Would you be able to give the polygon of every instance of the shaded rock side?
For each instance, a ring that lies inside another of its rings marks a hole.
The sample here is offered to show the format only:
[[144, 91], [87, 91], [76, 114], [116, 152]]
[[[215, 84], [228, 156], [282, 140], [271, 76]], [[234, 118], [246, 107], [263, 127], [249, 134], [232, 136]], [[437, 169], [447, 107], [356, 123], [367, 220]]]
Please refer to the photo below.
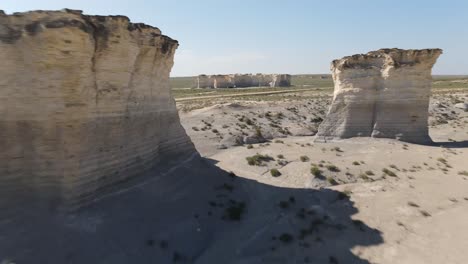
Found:
[[382, 49], [364, 54], [349, 56], [332, 62], [331, 69], [335, 86], [333, 100], [326, 119], [319, 127], [316, 140], [320, 141], [332, 139], [339, 139], [357, 137], [391, 138], [414, 143], [431, 143], [428, 131], [428, 111], [432, 80], [431, 71], [437, 59], [442, 53], [441, 49], [406, 50], [398, 49]]
[[24, 205], [32, 205], [42, 208], [77, 208], [115, 191], [119, 191], [123, 185], [135, 183], [151, 170], [161, 170], [161, 164], [168, 168], [196, 153], [192, 143], [181, 126], [169, 85], [169, 74], [173, 65], [173, 56], [178, 45], [177, 41], [161, 34], [161, 30], [148, 25], [131, 23], [126, 16], [89, 16], [74, 10], [57, 11], [35, 11], [10, 15], [0, 15], [0, 117], [0, 209], [19, 208]]

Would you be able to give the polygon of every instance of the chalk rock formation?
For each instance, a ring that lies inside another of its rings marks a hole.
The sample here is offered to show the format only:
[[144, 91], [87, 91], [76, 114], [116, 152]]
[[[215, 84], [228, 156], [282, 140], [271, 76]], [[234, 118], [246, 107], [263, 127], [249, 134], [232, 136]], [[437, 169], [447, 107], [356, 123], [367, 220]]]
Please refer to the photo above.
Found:
[[331, 69], [335, 86], [333, 101], [326, 119], [321, 125], [317, 134], [317, 140], [358, 137], [394, 138], [409, 142], [420, 143], [427, 143], [431, 142], [428, 132], [428, 109], [432, 78], [431, 70], [442, 50], [438, 49], [410, 50], [392, 49], [383, 49], [363, 54], [349, 56], [332, 62]]
[[207, 75], [202, 74], [197, 77], [196, 86], [196, 88], [214, 88], [214, 79]]
[[211, 77], [213, 80], [213, 88], [234, 88], [235, 86], [234, 80], [234, 76], [232, 75], [212, 75]]
[[273, 79], [271, 85], [269, 86], [274, 87], [287, 87], [291, 86], [291, 75], [287, 74], [280, 74], [276, 75], [273, 75]]
[[254, 75], [250, 74], [232, 74], [228, 75], [199, 75], [197, 78], [197, 88], [233, 88], [256, 87], [287, 87], [291, 86], [291, 75], [285, 74], [258, 74]]
[[259, 83], [254, 81], [254, 76], [251, 74], [235, 74], [234, 76], [233, 74], [234, 83], [235, 87], [252, 87], [259, 86]]
[[0, 109], [0, 209], [4, 215], [10, 209], [33, 204], [41, 208], [73, 208], [81, 206], [121, 188], [124, 183], [128, 185], [142, 179], [143, 174], [153, 169], [162, 170], [161, 163], [167, 167], [195, 153], [194, 147], [181, 126], [169, 85], [169, 74], [173, 64], [173, 56], [178, 45], [177, 41], [161, 34], [161, 30], [148, 25], [131, 23], [126, 16], [89, 16], [73, 10], [57, 11], [35, 11], [10, 15], [0, 13]]

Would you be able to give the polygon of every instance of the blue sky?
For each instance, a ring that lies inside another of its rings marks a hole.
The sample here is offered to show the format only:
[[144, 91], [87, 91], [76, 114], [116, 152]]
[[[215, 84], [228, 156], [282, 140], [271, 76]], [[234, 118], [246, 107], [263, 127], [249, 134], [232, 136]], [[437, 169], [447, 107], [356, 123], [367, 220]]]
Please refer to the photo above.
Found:
[[331, 60], [358, 53], [363, 53], [381, 48], [441, 48], [445, 51], [434, 68], [434, 74], [468, 74], [468, 0], [423, 1], [417, 0], [395, 0], [391, 1], [369, 0], [337, 0], [333, 1], [297, 0], [237, 0], [162, 0], [136, 0], [130, 1], [82, 0], [78, 1], [54, 0], [2, 0], [0, 7], [8, 13], [37, 9], [53, 9], [70, 8], [83, 10], [89, 14], [120, 14], [128, 16], [133, 22], [143, 22], [158, 27], [167, 35], [179, 41], [180, 45], [176, 55], [172, 76], [184, 76], [201, 74], [228, 73], [328, 73]]

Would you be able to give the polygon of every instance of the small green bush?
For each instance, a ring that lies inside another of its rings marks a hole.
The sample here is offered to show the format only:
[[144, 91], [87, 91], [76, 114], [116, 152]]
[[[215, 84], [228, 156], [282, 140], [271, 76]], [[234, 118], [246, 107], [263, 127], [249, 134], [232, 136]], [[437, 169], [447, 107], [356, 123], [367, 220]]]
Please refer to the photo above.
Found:
[[322, 172], [317, 166], [312, 166], [310, 172], [311, 170], [312, 176], [313, 174], [316, 178], [317, 177], [321, 176]]
[[331, 177], [327, 177], [327, 181], [332, 185], [338, 185], [338, 183], [335, 179]]
[[304, 155], [305, 156], [300, 156], [300, 160], [303, 162], [306, 162], [310, 160], [309, 157]]
[[281, 172], [277, 169], [274, 168], [270, 170], [271, 175], [274, 177], [278, 177], [282, 175]]

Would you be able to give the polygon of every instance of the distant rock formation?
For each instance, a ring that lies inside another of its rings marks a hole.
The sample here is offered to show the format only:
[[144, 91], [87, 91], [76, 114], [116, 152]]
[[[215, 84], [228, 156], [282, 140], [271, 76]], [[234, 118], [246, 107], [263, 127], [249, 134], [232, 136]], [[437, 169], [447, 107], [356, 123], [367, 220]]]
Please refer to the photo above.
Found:
[[394, 138], [404, 141], [418, 143], [427, 143], [431, 142], [428, 132], [428, 109], [432, 78], [431, 70], [437, 59], [443, 53], [441, 49], [406, 50], [398, 49], [382, 49], [364, 54], [353, 55], [332, 62], [331, 69], [335, 86], [333, 101], [326, 119], [319, 128], [316, 140], [321, 140], [358, 137]]
[[79, 207], [119, 189], [122, 184], [130, 185], [151, 169], [161, 170], [160, 164], [176, 164], [196, 152], [190, 140], [181, 126], [169, 85], [169, 74], [173, 65], [173, 56], [178, 45], [177, 41], [161, 34], [159, 29], [144, 24], [132, 23], [124, 16], [84, 16], [81, 11], [64, 10], [60, 11], [35, 11], [10, 15], [0, 13], [0, 109], [0, 209], [4, 215], [11, 208], [19, 209], [24, 205], [34, 205], [48, 210], [59, 207], [72, 208]]
[[287, 74], [258, 74], [254, 75], [250, 74], [232, 74], [228, 75], [198, 75], [196, 88], [234, 88], [257, 87], [287, 87], [291, 86], [291, 75]]

